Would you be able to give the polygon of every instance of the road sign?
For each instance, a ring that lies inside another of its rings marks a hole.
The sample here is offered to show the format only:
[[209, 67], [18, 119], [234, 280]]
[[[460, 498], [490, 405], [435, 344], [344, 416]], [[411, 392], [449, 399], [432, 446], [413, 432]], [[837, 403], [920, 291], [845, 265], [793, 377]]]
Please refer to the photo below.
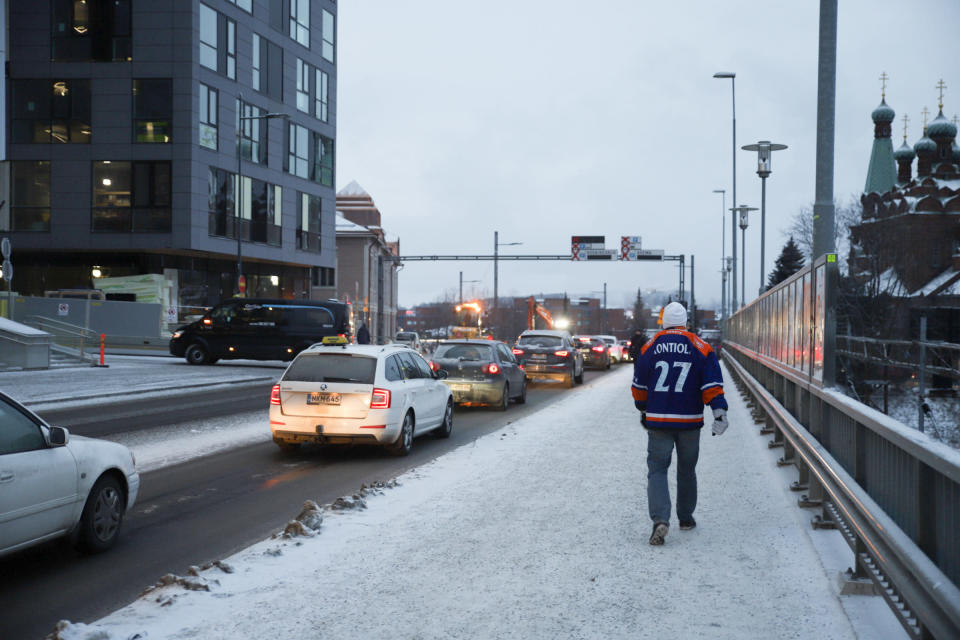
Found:
[[655, 260], [663, 260], [664, 250], [652, 250], [630, 249], [625, 253], [621, 253], [620, 259], [626, 261]]
[[5, 259], [9, 259], [12, 250], [11, 245], [9, 238], [5, 237], [0, 241], [0, 255]]
[[13, 270], [12, 263], [8, 259], [4, 259], [2, 263], [2, 277], [9, 283], [13, 278]]
[[246, 291], [247, 284], [246, 279], [244, 275], [240, 275], [238, 281], [238, 292], [243, 295]]
[[58, 316], [69, 316], [69, 303], [59, 303], [58, 308]]

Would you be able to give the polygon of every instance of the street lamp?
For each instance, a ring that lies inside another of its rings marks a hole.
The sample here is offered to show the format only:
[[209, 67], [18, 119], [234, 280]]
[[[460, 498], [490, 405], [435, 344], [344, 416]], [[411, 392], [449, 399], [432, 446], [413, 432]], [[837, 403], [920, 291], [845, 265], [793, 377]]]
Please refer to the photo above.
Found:
[[482, 280], [463, 280], [463, 271], [459, 271], [459, 303], [462, 307], [463, 303], [463, 285], [466, 281], [466, 283], [475, 283], [482, 282]]
[[761, 177], [762, 187], [761, 220], [760, 278], [759, 293], [762, 294], [765, 289], [764, 285], [765, 277], [764, 265], [765, 259], [765, 184], [766, 178], [771, 174], [771, 162], [772, 152], [787, 149], [787, 145], [772, 143], [769, 141], [759, 141], [758, 143], [743, 146], [741, 149], [749, 151], [757, 151], [758, 155], [758, 165], [757, 174]]
[[[745, 231], [748, 226], [748, 212], [757, 210], [757, 208], [744, 205], [737, 207], [733, 207], [729, 209], [734, 213], [733, 217], [735, 221], [739, 212], [739, 226], [741, 230], [743, 249], [743, 262], [745, 267]], [[745, 306], [745, 268], [741, 270], [741, 297], [740, 306]], [[736, 276], [736, 260], [734, 260], [734, 281]], [[736, 295], [735, 280], [734, 282], [734, 296]]]
[[241, 176], [242, 166], [242, 127], [244, 121], [253, 120], [266, 120], [276, 118], [289, 118], [288, 114], [272, 112], [257, 116], [242, 116], [243, 100], [243, 93], [237, 93], [237, 114], [236, 137], [237, 165], [235, 215], [235, 232], [237, 239], [237, 274], [235, 288], [236, 297], [240, 297], [244, 294], [240, 291], [242, 275], [242, 238], [241, 230], [242, 198], [243, 189]]
[[[732, 102], [732, 200], [736, 204], [736, 129], [735, 106], [735, 80], [736, 74], [733, 72], [718, 72], [713, 75], [714, 78], [731, 80]], [[737, 268], [736, 216], [731, 219], [732, 251], [733, 263], [732, 286], [732, 298], [730, 302], [731, 313], [736, 308], [737, 288], [736, 280]]]
[[[712, 193], [718, 193], [722, 194], [722, 211], [721, 209], [722, 219], [721, 227], [722, 233], [721, 258], [722, 288], [721, 316], [725, 318], [727, 314], [726, 286], [727, 282], [725, 267], [726, 260], [725, 247], [725, 189], [714, 189]], [[721, 329], [722, 332], [722, 324]]]
[[498, 237], [498, 231], [495, 231], [494, 254], [494, 288], [493, 299], [494, 307], [494, 320], [495, 326], [498, 326], [499, 319], [498, 314], [498, 264], [499, 246], [514, 246], [524, 244], [521, 242], [500, 243]]

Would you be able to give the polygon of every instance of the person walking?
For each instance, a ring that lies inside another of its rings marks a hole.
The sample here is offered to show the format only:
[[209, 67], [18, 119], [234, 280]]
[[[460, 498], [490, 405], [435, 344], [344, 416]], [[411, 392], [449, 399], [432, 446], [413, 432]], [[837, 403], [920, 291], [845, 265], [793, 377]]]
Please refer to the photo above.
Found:
[[636, 328], [630, 340], [629, 352], [629, 356], [632, 361], [636, 362], [641, 348], [645, 342], [646, 338], [644, 329]]
[[365, 322], [361, 324], [361, 325], [357, 333], [357, 344], [370, 344], [370, 333]]
[[683, 305], [672, 301], [663, 309], [663, 329], [642, 346], [634, 366], [632, 394], [648, 436], [647, 451], [648, 482], [647, 491], [649, 515], [653, 522], [653, 530], [649, 540], [650, 545], [662, 545], [669, 530], [671, 504], [667, 475], [675, 447], [677, 452], [677, 495], [676, 510], [680, 530], [691, 530], [697, 525], [693, 515], [697, 502], [697, 480], [695, 470], [699, 455], [700, 432], [704, 424], [703, 407], [708, 404], [713, 411], [712, 435], [722, 435], [728, 427], [727, 411], [728, 406], [724, 396], [722, 374], [717, 357], [710, 345], [686, 329], [687, 313]]

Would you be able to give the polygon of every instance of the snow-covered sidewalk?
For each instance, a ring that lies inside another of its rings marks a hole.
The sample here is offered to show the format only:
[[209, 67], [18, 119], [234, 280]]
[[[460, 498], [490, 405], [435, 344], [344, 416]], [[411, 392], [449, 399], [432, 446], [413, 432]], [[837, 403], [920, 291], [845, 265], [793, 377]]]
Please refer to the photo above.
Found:
[[[180, 638], [357, 638], [803, 638], [904, 637], [880, 598], [837, 596], [837, 532], [815, 531], [787, 488], [789, 477], [773, 463], [778, 454], [768, 450], [732, 384], [727, 383], [731, 427], [723, 437], [711, 437], [705, 428], [698, 471], [700, 491], [696, 530], [680, 532], [674, 519], [664, 547], [649, 546], [650, 523], [646, 508], [646, 436], [629, 394], [630, 374], [627, 368], [570, 392], [565, 399], [399, 478], [399, 486], [368, 495], [365, 508], [328, 510], [317, 535], [264, 541], [226, 560], [233, 573], [214, 568], [201, 572], [196, 582], [209, 587], [209, 592], [174, 586], [161, 587], [93, 625], [66, 625], [60, 637], [73, 639]], [[145, 585], [160, 576], [144, 576]]]

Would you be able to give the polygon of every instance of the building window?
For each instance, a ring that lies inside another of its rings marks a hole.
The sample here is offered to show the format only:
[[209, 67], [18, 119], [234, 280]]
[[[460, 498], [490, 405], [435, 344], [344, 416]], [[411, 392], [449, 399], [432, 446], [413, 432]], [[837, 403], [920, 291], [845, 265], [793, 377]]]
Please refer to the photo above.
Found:
[[313, 135], [311, 173], [311, 179], [325, 186], [332, 187], [334, 175], [334, 143], [332, 139], [314, 132]]
[[307, 48], [310, 46], [310, 0], [290, 0], [290, 29], [289, 33], [290, 37]]
[[241, 177], [240, 181], [241, 191], [239, 198], [241, 217], [241, 231], [243, 240], [267, 244], [275, 246], [281, 246], [282, 212], [282, 187], [249, 177]]
[[228, 0], [228, 2], [234, 4], [243, 10], [247, 12], [252, 14], [252, 0]]
[[334, 62], [335, 52], [335, 19], [334, 15], [326, 10], [322, 10], [322, 47], [321, 54], [324, 59], [330, 62]]
[[92, 232], [169, 232], [171, 228], [171, 164], [167, 162], [152, 162], [98, 161], [93, 163], [93, 193]]
[[285, 169], [290, 173], [302, 178], [308, 178], [310, 173], [309, 170], [309, 148], [310, 132], [304, 127], [290, 123], [288, 129], [288, 152], [286, 165]]
[[225, 74], [230, 79], [236, 80], [236, 22], [230, 19], [224, 18], [226, 26], [226, 40], [227, 44], [226, 51], [226, 61]]
[[335, 276], [335, 269], [326, 267], [312, 267], [312, 285], [320, 287], [336, 287]]
[[259, 118], [264, 115], [264, 111], [258, 107], [238, 100], [236, 113], [241, 114], [244, 119], [235, 122], [235, 129], [240, 131], [240, 153], [242, 158], [253, 163], [266, 164], [267, 138], [268, 127], [265, 121]]
[[323, 122], [328, 122], [328, 74], [320, 69], [315, 69], [315, 117]]
[[218, 57], [217, 53], [218, 45], [218, 15], [216, 11], [204, 4], [200, 4], [199, 27], [200, 25], [200, 64], [215, 71], [218, 71]]
[[90, 80], [12, 80], [12, 143], [89, 143], [91, 135]]
[[133, 80], [133, 130], [134, 142], [143, 143], [170, 143], [172, 133], [172, 80], [167, 78], [153, 78]]
[[320, 197], [298, 191], [299, 209], [298, 224], [297, 229], [298, 249], [320, 253], [322, 248], [320, 232], [321, 228], [321, 209], [322, 201]]
[[201, 83], [200, 88], [199, 140], [199, 145], [216, 151], [218, 147], [218, 131], [217, 127], [218, 117], [218, 91], [206, 85]]
[[235, 189], [235, 175], [222, 169], [209, 167], [208, 184], [209, 235], [223, 237], [236, 237], [234, 233], [235, 211], [234, 205]]
[[296, 72], [296, 105], [298, 110], [308, 113], [310, 112], [310, 97], [309, 93], [310, 85], [310, 65], [298, 58], [296, 62], [297, 67]]
[[260, 73], [261, 67], [261, 39], [259, 35], [255, 33], [252, 36], [252, 88], [258, 91], [261, 91], [261, 77]]
[[11, 166], [11, 210], [10, 231], [50, 231], [50, 161], [12, 161]]
[[52, 18], [51, 61], [131, 61], [131, 0], [52, 0], [51, 13]]

